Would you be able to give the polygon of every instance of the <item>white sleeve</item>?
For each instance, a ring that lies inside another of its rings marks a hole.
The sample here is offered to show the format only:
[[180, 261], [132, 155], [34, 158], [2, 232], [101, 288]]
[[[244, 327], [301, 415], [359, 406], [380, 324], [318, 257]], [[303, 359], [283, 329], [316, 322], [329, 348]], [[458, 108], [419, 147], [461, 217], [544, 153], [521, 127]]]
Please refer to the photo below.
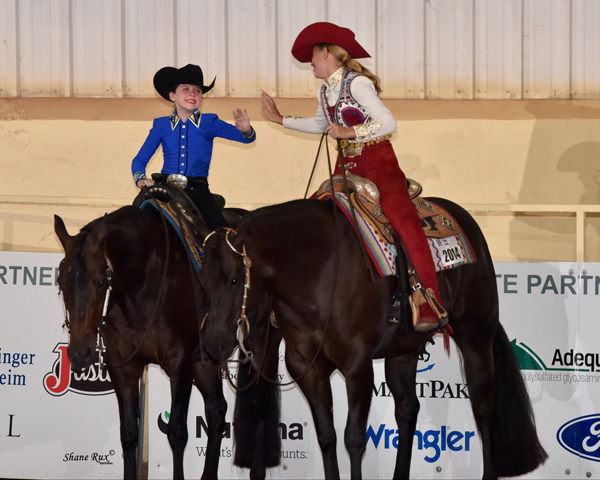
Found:
[[369, 141], [394, 133], [398, 127], [395, 119], [390, 111], [383, 103], [377, 94], [373, 82], [365, 76], [361, 75], [351, 81], [351, 91], [354, 98], [365, 110], [371, 119], [371, 121], [354, 127], [357, 141]]
[[283, 123], [284, 128], [300, 131], [306, 133], [319, 134], [323, 133], [325, 129], [329, 124], [329, 122], [322, 108], [320, 96], [319, 97], [319, 103], [315, 117], [304, 117], [284, 116]]

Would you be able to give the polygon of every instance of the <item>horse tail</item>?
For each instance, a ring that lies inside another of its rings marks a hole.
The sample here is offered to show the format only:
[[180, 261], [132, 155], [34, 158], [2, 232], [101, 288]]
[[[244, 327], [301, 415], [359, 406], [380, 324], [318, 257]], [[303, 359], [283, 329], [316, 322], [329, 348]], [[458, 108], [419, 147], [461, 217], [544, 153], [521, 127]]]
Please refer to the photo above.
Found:
[[280, 462], [281, 438], [279, 433], [280, 413], [280, 390], [276, 382], [279, 359], [279, 346], [280, 340], [279, 333], [270, 334], [264, 351], [265, 357], [264, 362], [257, 358], [257, 363], [262, 373], [269, 377], [273, 382], [268, 381], [261, 377], [257, 377], [258, 373], [250, 364], [240, 364], [238, 372], [238, 389], [234, 413], [234, 423], [233, 428], [235, 449], [234, 464], [243, 468], [249, 468], [256, 472], [260, 472], [259, 477], [263, 476], [265, 469], [277, 466]]
[[494, 426], [492, 438], [493, 452], [493, 458], [495, 473], [500, 477], [510, 477], [522, 475], [532, 471], [544, 463], [548, 456], [541, 444], [537, 435], [535, 420], [529, 396], [522, 378], [519, 365], [515, 354], [503, 327], [499, 324], [493, 343], [493, 357], [495, 369], [493, 385], [494, 419]]

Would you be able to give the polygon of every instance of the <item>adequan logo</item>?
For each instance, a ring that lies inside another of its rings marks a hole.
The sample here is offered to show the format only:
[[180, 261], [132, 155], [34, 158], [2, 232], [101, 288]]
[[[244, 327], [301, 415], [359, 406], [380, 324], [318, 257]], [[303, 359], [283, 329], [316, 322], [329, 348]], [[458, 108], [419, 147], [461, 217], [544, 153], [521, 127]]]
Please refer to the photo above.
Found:
[[516, 355], [521, 370], [553, 371], [572, 372], [595, 372], [600, 369], [600, 354], [591, 352], [586, 353], [576, 352], [572, 349], [564, 351], [558, 348], [554, 351], [551, 362], [551, 366], [547, 366], [540, 356], [534, 352], [531, 348], [522, 342], [517, 343], [517, 339], [512, 339], [511, 344]]
[[53, 351], [59, 356], [55, 361], [51, 371], [44, 376], [43, 383], [44, 388], [50, 395], [57, 396], [63, 395], [69, 391], [79, 394], [86, 395], [102, 395], [109, 394], [114, 392], [114, 388], [110, 380], [108, 372], [101, 368], [100, 363], [99, 354], [97, 353], [97, 357], [90, 367], [82, 373], [76, 373], [71, 371], [70, 361], [67, 354], [68, 343], [58, 343]]
[[564, 449], [577, 456], [593, 461], [600, 462], [600, 414], [593, 414], [571, 420], [560, 427], [557, 433], [557, 440]]

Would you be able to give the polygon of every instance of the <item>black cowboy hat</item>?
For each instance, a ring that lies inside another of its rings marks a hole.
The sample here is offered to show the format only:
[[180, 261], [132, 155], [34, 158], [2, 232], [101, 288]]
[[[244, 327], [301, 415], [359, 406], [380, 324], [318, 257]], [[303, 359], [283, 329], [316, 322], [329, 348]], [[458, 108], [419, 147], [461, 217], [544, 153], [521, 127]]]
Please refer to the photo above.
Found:
[[167, 100], [172, 101], [169, 97], [169, 93], [174, 86], [181, 84], [188, 84], [197, 86], [201, 88], [203, 94], [211, 90], [214, 86], [216, 77], [209, 86], [204, 86], [203, 81], [203, 74], [202, 69], [197, 65], [189, 64], [178, 69], [174, 67], [165, 67], [160, 69], [155, 75], [153, 81], [155, 88], [160, 95]]

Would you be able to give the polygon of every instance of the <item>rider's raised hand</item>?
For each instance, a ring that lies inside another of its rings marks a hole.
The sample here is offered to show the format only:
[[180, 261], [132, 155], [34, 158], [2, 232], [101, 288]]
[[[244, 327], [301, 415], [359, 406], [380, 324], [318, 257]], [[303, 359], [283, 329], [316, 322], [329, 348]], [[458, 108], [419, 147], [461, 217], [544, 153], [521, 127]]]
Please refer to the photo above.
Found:
[[247, 134], [252, 131], [252, 129], [248, 115], [246, 110], [242, 110], [238, 108], [233, 111], [233, 114], [236, 128], [242, 132]]
[[274, 101], [267, 93], [261, 90], [261, 103], [260, 107], [269, 121], [281, 124], [283, 123], [283, 116], [280, 114]]

